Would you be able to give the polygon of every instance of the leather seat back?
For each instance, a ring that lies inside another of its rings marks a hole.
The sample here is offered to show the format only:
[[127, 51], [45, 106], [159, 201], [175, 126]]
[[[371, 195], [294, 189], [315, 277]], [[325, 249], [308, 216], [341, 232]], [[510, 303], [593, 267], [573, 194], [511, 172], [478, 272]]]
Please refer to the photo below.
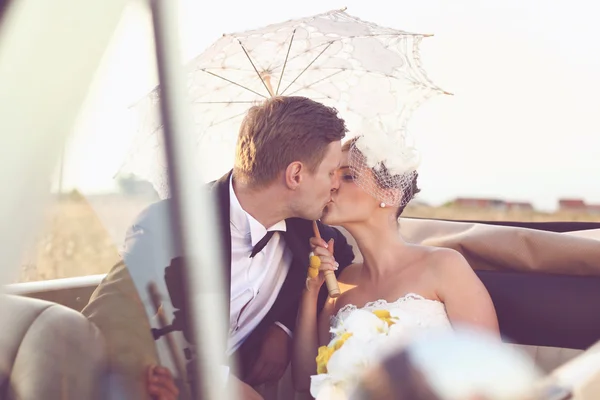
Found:
[[60, 305], [40, 300], [10, 295], [0, 295], [0, 322], [3, 332], [0, 336], [0, 399], [11, 400], [54, 399], [68, 400], [93, 399], [105, 398], [107, 378], [106, 352], [103, 339], [97, 328], [79, 313]]
[[585, 351], [578, 349], [542, 346], [511, 344], [506, 344], [509, 346], [515, 347], [529, 356], [535, 363], [540, 370], [545, 373], [549, 373], [573, 359]]

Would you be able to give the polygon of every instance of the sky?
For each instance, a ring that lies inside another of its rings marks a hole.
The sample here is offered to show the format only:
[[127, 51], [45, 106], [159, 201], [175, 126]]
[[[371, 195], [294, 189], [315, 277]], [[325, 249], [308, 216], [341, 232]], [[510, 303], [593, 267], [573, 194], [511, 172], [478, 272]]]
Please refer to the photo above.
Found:
[[[532, 202], [538, 209], [553, 210], [561, 197], [582, 198], [591, 203], [600, 203], [600, 120], [597, 113], [600, 109], [600, 41], [600, 27], [594, 19], [600, 6], [581, 0], [559, 1], [405, 0], [396, 2], [347, 0], [343, 3], [328, 0], [293, 2], [258, 0], [250, 2], [212, 2], [208, 11], [205, 1], [182, 0], [180, 20], [184, 62], [198, 55], [224, 33], [238, 32], [285, 20], [303, 17], [347, 6], [347, 13], [383, 26], [435, 35], [424, 40], [421, 47], [422, 63], [429, 77], [438, 85], [455, 95], [434, 97], [419, 108], [408, 125], [422, 156], [419, 179], [421, 189], [420, 200], [439, 205], [458, 196], [480, 196]], [[104, 59], [66, 150], [63, 183], [65, 189], [76, 187], [87, 194], [110, 191], [115, 188], [114, 175], [126, 156], [137, 121], [127, 107], [145, 94], [157, 83], [149, 12], [140, 1], [134, 1], [125, 14]]]

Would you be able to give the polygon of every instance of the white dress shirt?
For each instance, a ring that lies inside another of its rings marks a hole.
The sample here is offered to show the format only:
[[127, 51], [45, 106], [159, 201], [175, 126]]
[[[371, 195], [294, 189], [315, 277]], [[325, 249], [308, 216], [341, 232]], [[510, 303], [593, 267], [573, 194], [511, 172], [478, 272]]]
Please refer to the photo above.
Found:
[[[280, 232], [275, 232], [265, 247], [251, 259], [250, 254], [253, 248], [264, 236], [269, 231], [286, 231], [286, 220], [281, 221], [270, 227], [266, 228], [244, 210], [241, 206], [233, 189], [232, 179], [229, 186], [230, 194], [231, 265], [230, 329], [227, 350], [229, 355], [233, 354], [262, 320], [274, 304], [288, 273], [291, 264], [292, 254]], [[292, 334], [283, 324], [275, 323], [290, 335]]]

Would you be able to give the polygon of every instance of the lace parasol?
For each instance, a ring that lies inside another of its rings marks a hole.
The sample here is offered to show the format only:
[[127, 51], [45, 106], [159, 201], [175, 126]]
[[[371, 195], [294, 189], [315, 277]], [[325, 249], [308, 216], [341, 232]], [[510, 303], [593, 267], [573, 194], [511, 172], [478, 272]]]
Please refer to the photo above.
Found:
[[[313, 16], [284, 22], [249, 31], [224, 35], [188, 65], [188, 95], [195, 121], [194, 138], [198, 154], [198, 167], [204, 171], [205, 180], [215, 179], [232, 167], [238, 130], [244, 115], [249, 107], [273, 95], [293, 95], [304, 96], [336, 108], [347, 123], [351, 137], [365, 121], [376, 117], [386, 126], [398, 132], [404, 131], [411, 112], [432, 95], [446, 93], [430, 81], [420, 64], [419, 46], [425, 35], [379, 26], [350, 15], [341, 9]], [[163, 198], [169, 195], [164, 158], [159, 108], [160, 88], [156, 88], [132, 107], [139, 120], [139, 128], [131, 150], [119, 173], [128, 173], [151, 182]]]

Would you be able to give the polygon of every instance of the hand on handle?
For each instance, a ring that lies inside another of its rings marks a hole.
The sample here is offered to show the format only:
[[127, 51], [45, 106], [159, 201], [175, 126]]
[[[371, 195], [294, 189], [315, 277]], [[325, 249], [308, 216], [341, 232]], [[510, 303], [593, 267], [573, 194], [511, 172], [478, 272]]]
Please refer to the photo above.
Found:
[[334, 247], [334, 242], [332, 238], [327, 244], [321, 237], [316, 221], [313, 221], [313, 229], [315, 236], [310, 241], [313, 251], [310, 257], [309, 277], [307, 280], [307, 288], [310, 281], [320, 287], [324, 280], [326, 283], [330, 297], [335, 298], [341, 294], [334, 271], [338, 268], [339, 264], [335, 260], [333, 253]]

